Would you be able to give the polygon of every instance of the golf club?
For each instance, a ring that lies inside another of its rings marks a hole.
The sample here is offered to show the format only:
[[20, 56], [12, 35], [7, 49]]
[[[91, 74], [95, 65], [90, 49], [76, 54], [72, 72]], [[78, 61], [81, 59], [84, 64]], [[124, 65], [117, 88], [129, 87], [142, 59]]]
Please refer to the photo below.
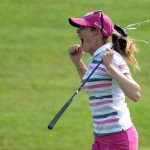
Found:
[[[101, 60], [89, 75], [83, 83], [82, 81], [82, 83], [76, 91], [71, 97], [64, 105], [60, 110], [54, 117], [48, 125], [48, 129], [53, 129], [53, 128], [58, 120], [61, 116], [71, 103], [76, 95], [78, 94], [81, 89], [89, 79], [91, 76], [102, 62], [104, 60]], [[114, 48], [114, 47], [117, 43], [121, 37], [127, 37], [127, 34], [125, 32], [120, 26], [116, 25], [115, 24], [114, 28], [121, 36], [120, 35], [112, 46], [111, 49]]]

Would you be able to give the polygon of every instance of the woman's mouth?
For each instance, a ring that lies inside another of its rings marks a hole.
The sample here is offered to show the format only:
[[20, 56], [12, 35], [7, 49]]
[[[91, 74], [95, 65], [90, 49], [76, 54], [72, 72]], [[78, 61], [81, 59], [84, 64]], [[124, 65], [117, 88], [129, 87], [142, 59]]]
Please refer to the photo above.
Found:
[[84, 39], [82, 38], [80, 38], [81, 42], [81, 46], [84, 42]]

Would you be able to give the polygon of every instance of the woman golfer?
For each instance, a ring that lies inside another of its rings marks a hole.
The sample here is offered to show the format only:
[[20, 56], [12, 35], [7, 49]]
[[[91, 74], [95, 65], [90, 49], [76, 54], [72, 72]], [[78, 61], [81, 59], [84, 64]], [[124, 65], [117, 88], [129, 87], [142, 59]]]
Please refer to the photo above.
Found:
[[[114, 30], [114, 26], [110, 18], [105, 14], [101, 11], [95, 11], [87, 14], [81, 18], [69, 18], [69, 22], [72, 26], [77, 27], [77, 35], [81, 40], [81, 44], [76, 44], [70, 47], [68, 51], [69, 55], [79, 74], [79, 75], [83, 82], [99, 62], [103, 60], [102, 62], [89, 79], [83, 87], [83, 88], [89, 97], [89, 104], [91, 108], [93, 120], [94, 136], [94, 142], [92, 146], [91, 150], [138, 150], [138, 135], [136, 130], [131, 120], [129, 110], [125, 101], [125, 95], [132, 100], [136, 102], [140, 99], [140, 86], [135, 82], [130, 73], [129, 67], [127, 65], [125, 61], [126, 59], [134, 68], [138, 68], [138, 64], [133, 54], [136, 49], [135, 45], [132, 40], [126, 37], [121, 38], [113, 49], [111, 49], [112, 45], [117, 39], [120, 35]], [[84, 52], [90, 54], [89, 62], [89, 66], [87, 68], [82, 59]], [[112, 35], [112, 43], [107, 39]]]

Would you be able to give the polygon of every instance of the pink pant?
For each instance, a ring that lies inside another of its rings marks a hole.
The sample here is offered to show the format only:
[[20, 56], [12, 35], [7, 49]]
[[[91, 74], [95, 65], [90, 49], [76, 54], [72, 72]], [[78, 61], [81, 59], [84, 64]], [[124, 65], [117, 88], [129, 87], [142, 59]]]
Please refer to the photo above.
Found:
[[95, 140], [93, 145], [92, 146], [92, 150], [138, 150], [138, 135], [136, 130], [134, 126], [132, 126], [132, 127], [126, 130], [127, 131], [122, 131], [118, 133], [106, 136], [95, 136]]

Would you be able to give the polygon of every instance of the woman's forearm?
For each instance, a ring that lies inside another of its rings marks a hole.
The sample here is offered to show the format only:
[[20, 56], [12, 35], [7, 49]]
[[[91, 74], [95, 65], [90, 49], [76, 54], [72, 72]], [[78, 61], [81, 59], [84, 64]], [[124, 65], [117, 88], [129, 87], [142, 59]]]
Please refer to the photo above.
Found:
[[136, 102], [140, 99], [140, 91], [141, 91], [140, 87], [132, 78], [130, 74], [123, 74], [119, 71], [117, 69], [114, 65], [111, 65], [107, 68], [113, 77], [117, 82], [118, 84], [125, 94], [125, 95], [131, 99]]
[[84, 61], [81, 61], [75, 64], [75, 65], [79, 75], [81, 79], [82, 79], [82, 78], [86, 72], [87, 70], [87, 68], [83, 62]]

